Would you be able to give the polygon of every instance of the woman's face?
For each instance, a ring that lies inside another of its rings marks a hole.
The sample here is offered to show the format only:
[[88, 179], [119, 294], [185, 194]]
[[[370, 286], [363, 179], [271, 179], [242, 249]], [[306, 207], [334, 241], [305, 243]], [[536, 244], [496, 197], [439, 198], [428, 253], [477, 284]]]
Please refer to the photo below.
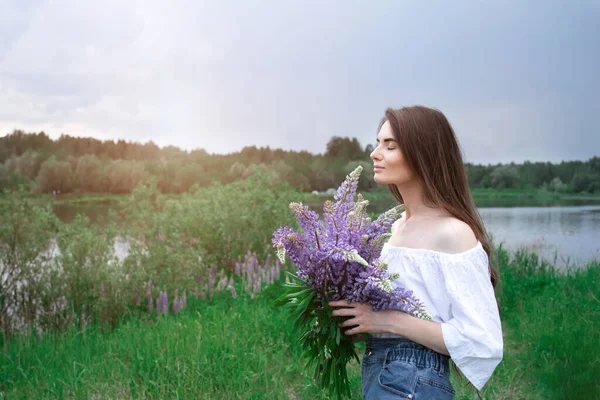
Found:
[[370, 155], [374, 163], [374, 181], [380, 184], [394, 184], [401, 186], [415, 178], [413, 172], [409, 167], [406, 160], [393, 135], [391, 126], [387, 120], [382, 126], [377, 136], [377, 143], [375, 148]]

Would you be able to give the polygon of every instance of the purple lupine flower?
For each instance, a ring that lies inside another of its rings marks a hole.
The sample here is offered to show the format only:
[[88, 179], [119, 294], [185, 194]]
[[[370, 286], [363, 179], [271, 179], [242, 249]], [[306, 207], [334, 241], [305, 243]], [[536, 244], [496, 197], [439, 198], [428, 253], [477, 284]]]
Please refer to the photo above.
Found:
[[270, 283], [269, 280], [270, 275], [268, 271], [266, 270], [262, 270], [262, 273], [260, 275], [262, 280], [265, 284], [269, 284]]
[[210, 297], [212, 299], [214, 291], [214, 278], [212, 273], [211, 273], [208, 278], [208, 282]]
[[222, 277], [224, 278], [219, 279], [219, 281], [216, 288], [216, 291], [222, 291], [227, 285], [228, 281], [226, 277]]
[[253, 279], [250, 277], [248, 277], [246, 281], [246, 285], [245, 285], [244, 289], [246, 292], [250, 292], [252, 290], [253, 284]]
[[150, 280], [146, 286], [146, 293], [145, 293], [148, 303], [148, 307], [149, 311], [153, 311], [153, 302], [151, 290], [152, 286], [152, 282]]
[[199, 295], [199, 290], [198, 286], [196, 286], [194, 292], [196, 299], [198, 299]]
[[278, 282], [281, 278], [281, 264], [279, 260], [280, 259], [276, 259], [275, 263], [276, 275], [276, 280], [278, 280]]
[[178, 313], [180, 309], [180, 302], [178, 297], [176, 293], [172, 306], [172, 308], [174, 313]]
[[241, 268], [239, 262], [236, 262], [235, 265], [234, 271], [236, 275], [240, 276], [241, 274]]
[[259, 265], [256, 253], [253, 252], [251, 258], [252, 268], [255, 272], [258, 271], [259, 267]]
[[161, 310], [163, 314], [168, 314], [169, 303], [168, 298], [167, 291], [165, 290], [166, 291], [162, 292], [163, 297], [162, 298], [162, 310]]
[[247, 253], [245, 261], [246, 267], [246, 271], [248, 276], [252, 276], [254, 273], [254, 263], [253, 258], [250, 252]]
[[396, 207], [379, 216], [375, 221], [371, 222], [366, 211], [367, 201], [359, 194], [355, 196], [362, 166], [350, 173], [338, 189], [334, 198], [336, 202], [326, 201], [323, 210], [324, 221], [320, 221], [317, 214], [301, 203], [290, 203], [290, 209], [294, 214], [303, 232], [295, 232], [291, 227], [281, 227], [274, 232], [272, 242], [282, 264], [286, 253], [297, 267], [297, 276], [312, 286], [321, 301], [346, 299], [370, 304], [374, 310], [395, 309], [423, 318], [427, 317], [423, 305], [410, 291], [400, 288], [393, 289], [391, 285], [392, 280], [386, 269], [386, 264], [379, 259], [384, 242], [389, 236], [389, 231], [393, 223], [399, 216], [400, 207]]
[[138, 289], [136, 287], [134, 290], [135, 298], [134, 296], [136, 306], [139, 307], [141, 304], [141, 299], [138, 293]]
[[233, 278], [230, 278], [227, 287], [227, 289], [231, 291], [232, 297], [235, 298], [237, 297], [237, 294], [234, 285]]
[[260, 276], [259, 275], [255, 281], [254, 280], [254, 285], [253, 290], [255, 293], [259, 293], [261, 291], [262, 281]]

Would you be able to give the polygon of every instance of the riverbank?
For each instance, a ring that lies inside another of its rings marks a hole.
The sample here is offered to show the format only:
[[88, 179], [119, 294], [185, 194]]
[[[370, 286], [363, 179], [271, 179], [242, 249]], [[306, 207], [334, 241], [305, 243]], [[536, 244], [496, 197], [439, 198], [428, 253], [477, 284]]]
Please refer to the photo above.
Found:
[[[600, 194], [573, 194], [549, 192], [545, 190], [537, 189], [526, 190], [498, 189], [473, 189], [472, 193], [475, 204], [478, 208], [515, 207], [558, 207], [569, 206], [600, 205]], [[381, 213], [397, 204], [390, 192], [372, 192], [370, 193], [362, 193], [369, 202], [369, 212], [373, 214], [377, 214]], [[334, 198], [330, 195], [314, 195], [307, 193], [303, 193], [301, 198], [304, 203], [316, 210], [322, 210], [322, 204], [327, 200]]]
[[[539, 189], [472, 189], [471, 192], [478, 207], [520, 207], [527, 206], [536, 207], [572, 205], [600, 205], [600, 194], [586, 193], [560, 193]], [[122, 199], [126, 199], [131, 195], [127, 194], [79, 193], [70, 193], [56, 196], [46, 194], [40, 195], [33, 195], [29, 197], [45, 202], [49, 201], [55, 204], [72, 204], [117, 203]], [[383, 191], [381, 192], [371, 192], [362, 194], [374, 204], [387, 201], [392, 205], [394, 201], [390, 193]], [[309, 193], [298, 193], [309, 202], [320, 202], [334, 197], [331, 195], [313, 195]], [[177, 198], [179, 194], [166, 194], [164, 198]]]
[[[191, 298], [187, 309], [175, 315], [151, 316], [141, 313], [129, 315], [114, 331], [103, 333], [93, 325], [82, 331], [71, 329], [60, 335], [14, 339], [2, 346], [0, 356], [0, 398], [132, 398], [273, 399], [328, 399], [326, 393], [320, 392], [302, 369], [304, 362], [291, 334], [293, 324], [282, 310], [269, 307], [269, 303], [282, 289], [275, 283], [253, 299], [244, 293], [234, 300], [228, 292], [217, 293], [212, 301]], [[597, 382], [600, 371], [600, 344], [596, 339], [600, 333], [600, 263], [594, 263], [567, 274], [558, 274], [549, 264], [539, 263], [536, 255], [520, 252], [511, 254], [499, 249], [498, 260], [502, 284], [498, 290], [505, 340], [504, 359], [482, 392], [483, 399], [600, 399]], [[452, 380], [457, 392], [456, 399], [478, 399], [476, 392], [453, 374]], [[360, 366], [354, 363], [350, 370], [353, 398], [360, 399]]]
[[[556, 193], [538, 189], [525, 190], [473, 189], [472, 193], [477, 207], [483, 208], [500, 207], [547, 207], [593, 205], [600, 205], [600, 194], [578, 194]], [[129, 199], [131, 195], [127, 194], [120, 195], [97, 193], [71, 193], [57, 196], [45, 194], [41, 195], [23, 194], [34, 203], [39, 205], [50, 204], [53, 208], [56, 215], [64, 222], [71, 222], [77, 213], [83, 213], [94, 222], [101, 220], [112, 210], [117, 210], [121, 201]], [[377, 215], [396, 205], [396, 201], [390, 193], [385, 191], [381, 192], [362, 193], [370, 203], [368, 210], [372, 216]], [[296, 201], [301, 201], [317, 211], [322, 212], [323, 203], [327, 200], [333, 199], [333, 195], [316, 195], [298, 192], [294, 197]], [[182, 196], [178, 194], [161, 194], [162, 198], [175, 199]]]

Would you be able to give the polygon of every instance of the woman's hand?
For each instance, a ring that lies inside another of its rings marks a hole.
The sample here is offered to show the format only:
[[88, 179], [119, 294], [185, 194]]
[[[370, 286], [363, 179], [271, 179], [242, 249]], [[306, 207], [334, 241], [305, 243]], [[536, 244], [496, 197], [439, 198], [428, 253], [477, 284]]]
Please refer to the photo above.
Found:
[[328, 302], [330, 307], [343, 307], [332, 311], [332, 316], [350, 317], [346, 320], [338, 325], [342, 328], [354, 327], [343, 332], [346, 335], [353, 335], [361, 333], [385, 333], [391, 331], [390, 321], [393, 317], [389, 313], [398, 314], [398, 312], [390, 311], [380, 311], [374, 312], [370, 305], [362, 303], [350, 303], [346, 300]]
[[332, 311], [332, 316], [348, 317], [348, 319], [338, 325], [343, 328], [354, 327], [345, 331], [345, 335], [354, 335], [360, 333], [390, 333], [401, 336], [432, 349], [437, 352], [446, 355], [450, 355], [443, 339], [441, 325], [440, 323], [420, 319], [399, 311], [394, 311], [390, 310], [373, 312], [370, 305], [362, 303], [350, 303], [346, 300], [328, 302], [330, 307], [343, 307]]

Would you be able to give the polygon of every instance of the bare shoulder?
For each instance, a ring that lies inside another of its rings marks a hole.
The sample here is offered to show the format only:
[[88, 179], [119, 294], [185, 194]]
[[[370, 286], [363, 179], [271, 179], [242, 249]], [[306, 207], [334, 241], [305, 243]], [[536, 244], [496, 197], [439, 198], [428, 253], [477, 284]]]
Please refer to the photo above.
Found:
[[477, 245], [478, 241], [471, 227], [466, 223], [454, 217], [446, 217], [441, 220], [436, 233], [436, 238], [437, 246], [441, 251], [453, 254], [467, 251], [473, 248]]
[[404, 223], [405, 217], [405, 212], [404, 210], [401, 214], [400, 218], [393, 222], [391, 229], [392, 233], [396, 232], [400, 226], [400, 225]]

